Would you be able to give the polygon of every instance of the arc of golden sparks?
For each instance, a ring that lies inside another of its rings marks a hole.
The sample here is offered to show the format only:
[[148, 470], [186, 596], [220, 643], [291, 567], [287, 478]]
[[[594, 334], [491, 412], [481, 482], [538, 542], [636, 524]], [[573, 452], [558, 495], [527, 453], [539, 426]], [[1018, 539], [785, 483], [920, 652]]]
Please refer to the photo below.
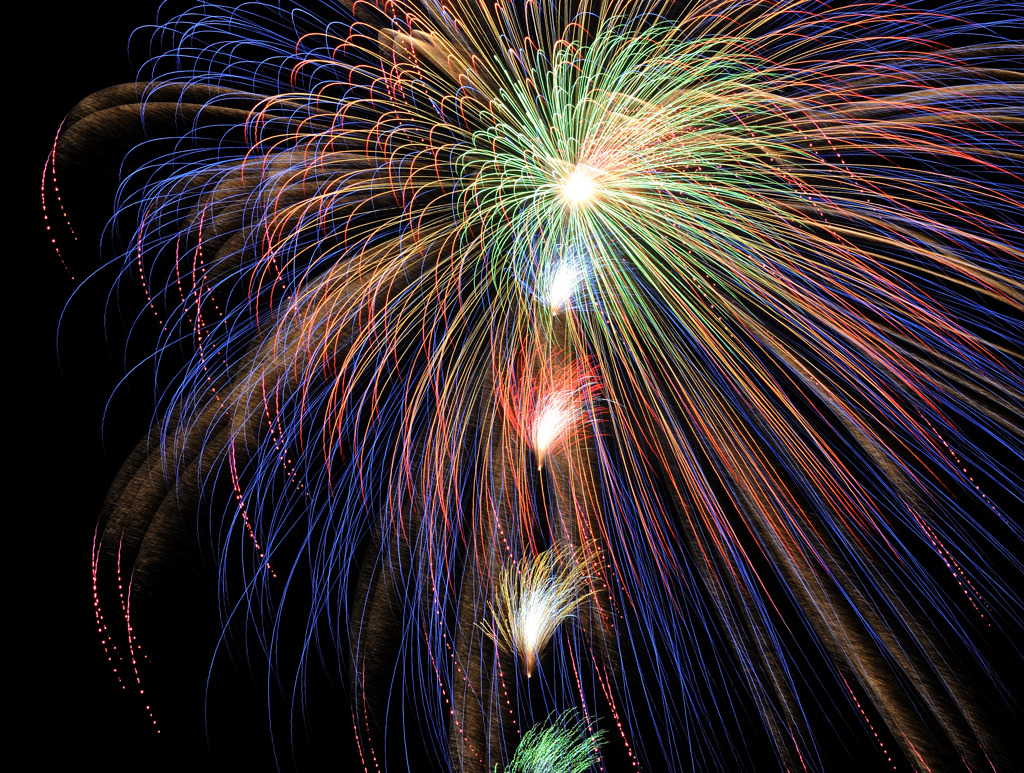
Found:
[[580, 605], [584, 603], [588, 595], [587, 583], [591, 578], [588, 566], [593, 560], [593, 550], [584, 546], [573, 548], [557, 544], [535, 556], [526, 557], [501, 569], [492, 607], [493, 623], [499, 643], [517, 656], [526, 677], [532, 677], [542, 650], [547, 646], [558, 627], [575, 616]]

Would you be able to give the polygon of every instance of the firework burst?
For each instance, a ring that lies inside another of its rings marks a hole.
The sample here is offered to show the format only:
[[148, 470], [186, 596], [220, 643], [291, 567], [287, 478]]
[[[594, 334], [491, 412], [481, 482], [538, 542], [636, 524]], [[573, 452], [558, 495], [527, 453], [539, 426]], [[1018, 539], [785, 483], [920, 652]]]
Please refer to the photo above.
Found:
[[508, 773], [585, 773], [598, 759], [597, 750], [601, 741], [602, 732], [592, 733], [588, 724], [576, 711], [568, 711], [546, 725], [537, 724], [525, 734], [507, 768]]
[[[126, 279], [137, 283], [166, 353], [185, 344], [187, 363], [164, 394], [165, 418], [112, 489], [94, 556], [94, 575], [161, 558], [145, 526], [174, 508], [209, 513], [225, 580], [225, 626], [256, 626], [269, 664], [276, 664], [294, 576], [309, 575], [300, 675], [317, 642], [342, 654], [354, 694], [351, 717], [365, 760], [383, 758], [388, 728], [375, 722], [399, 696], [443, 768], [519, 770], [520, 729], [555, 711], [578, 710], [615, 730], [607, 745], [631, 765], [678, 770], [753, 766], [729, 736], [755, 713], [783, 768], [825, 769], [822, 738], [855, 721], [847, 742], [875, 761], [896, 755], [913, 769], [999, 769], [1006, 763], [953, 660], [975, 663], [985, 690], [1013, 702], [982, 650], [1021, 631], [1021, 524], [1006, 515], [1022, 502], [1024, 370], [1019, 354], [1024, 285], [1021, 221], [1024, 96], [1018, 21], [988, 2], [934, 12], [890, 3], [730, 2], [473, 3], [396, 0], [292, 14], [254, 4], [230, 13], [208, 6], [168, 22], [148, 80], [95, 94], [68, 116], [48, 170], [119, 135], [154, 138], [128, 159], [120, 201]], [[523, 684], [507, 662], [513, 652], [529, 677], [542, 649], [552, 666]]]
[[572, 550], [556, 545], [533, 558], [517, 562], [501, 570], [493, 613], [493, 623], [499, 643], [518, 656], [523, 671], [528, 678], [532, 676], [541, 652], [550, 642], [557, 629], [562, 623], [575, 616], [579, 605], [584, 602], [586, 594], [588, 551], [583, 548]]

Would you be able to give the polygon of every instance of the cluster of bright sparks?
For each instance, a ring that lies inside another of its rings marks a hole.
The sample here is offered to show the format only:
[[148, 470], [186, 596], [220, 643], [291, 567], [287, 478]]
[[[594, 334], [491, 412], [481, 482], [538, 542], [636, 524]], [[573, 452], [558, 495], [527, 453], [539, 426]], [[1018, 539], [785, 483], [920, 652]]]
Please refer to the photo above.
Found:
[[[167, 421], [151, 455], [167, 477], [231, 487], [234, 505], [222, 518], [224, 566], [242, 538], [252, 552], [233, 615], [273, 621], [289, 600], [288, 567], [311, 567], [309, 641], [333, 640], [350, 662], [354, 727], [368, 770], [396, 728], [371, 718], [398, 695], [374, 686], [397, 684], [443, 769], [580, 772], [599, 762], [598, 737], [631, 765], [659, 770], [732, 769], [751, 764], [732, 732], [754, 708], [782, 767], [823, 770], [816, 715], [874, 717], [912, 766], [924, 770], [956, 758], [973, 771], [1001, 764], [964, 684], [945, 668], [947, 646], [982, 661], [974, 638], [1019, 630], [1022, 602], [990, 561], [1018, 574], [1021, 527], [1000, 510], [1020, 505], [1024, 375], [1018, 349], [1024, 294], [1021, 222], [1024, 82], [997, 3], [985, 6], [989, 27], [896, 4], [718, 0], [696, 3], [383, 0], [288, 16], [256, 6], [228, 14], [207, 7], [165, 25], [177, 48], [154, 61], [155, 81], [109, 93], [68, 118], [67, 143], [117, 106], [145, 104], [145, 121], [191, 128], [123, 185], [124, 211], [139, 213], [124, 272], [141, 280], [167, 346], [193, 339], [190, 363], [167, 396]], [[101, 542], [127, 554], [123, 522], [117, 490]], [[554, 712], [570, 712], [548, 728], [520, 733]], [[806, 685], [829, 683], [829, 707]], [[948, 570], [962, 596], [945, 593]]]
[[539, 654], [546, 649], [559, 626], [569, 618], [575, 616], [577, 608], [586, 595], [588, 552], [585, 545], [572, 551], [556, 545], [533, 557], [525, 559], [505, 567], [501, 570], [495, 591], [496, 602], [493, 609], [493, 622], [500, 643], [516, 655], [526, 676], [531, 677], [536, 667]]
[[597, 749], [604, 731], [593, 732], [589, 724], [573, 709], [547, 724], [538, 724], [525, 733], [506, 769], [508, 773], [586, 773], [598, 760]]

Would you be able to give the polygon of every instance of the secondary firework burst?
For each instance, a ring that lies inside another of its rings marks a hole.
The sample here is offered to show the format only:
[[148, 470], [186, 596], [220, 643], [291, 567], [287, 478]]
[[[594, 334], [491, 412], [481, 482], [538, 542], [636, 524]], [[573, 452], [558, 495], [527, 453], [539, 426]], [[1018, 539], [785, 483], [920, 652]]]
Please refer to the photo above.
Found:
[[527, 279], [528, 291], [532, 293], [551, 310], [552, 314], [557, 316], [570, 310], [582, 311], [584, 307], [580, 300], [579, 296], [586, 286], [592, 270], [592, 262], [585, 246], [577, 244], [559, 246], [552, 257], [553, 262], [537, 267], [535, 274]]
[[505, 769], [505, 773], [585, 773], [598, 761], [598, 749], [602, 741], [603, 731], [594, 731], [590, 723], [577, 711], [570, 710], [559, 716], [550, 716], [546, 723], [539, 723], [529, 730], [521, 739], [514, 755]]
[[[520, 357], [510, 363], [499, 363], [495, 369], [496, 386], [499, 392], [499, 404], [505, 421], [528, 446], [539, 470], [543, 470], [547, 459], [555, 449], [573, 444], [588, 436], [602, 412], [600, 408], [600, 386], [593, 369], [585, 360], [565, 361], [567, 353], [555, 347], [528, 357]], [[556, 276], [553, 281], [563, 282], [559, 290], [568, 291], [568, 278]], [[574, 271], [569, 266], [564, 271]]]
[[545, 457], [549, 450], [567, 431], [582, 414], [579, 397], [572, 391], [564, 390], [546, 394], [537, 403], [531, 429], [531, 440], [541, 468], [543, 467]]
[[[785, 769], [824, 768], [819, 737], [855, 722], [888, 727], [847, 741], [870, 761], [900, 754], [917, 769], [1001, 767], [998, 741], [971, 701], [974, 685], [1011, 701], [979, 638], [1020, 635], [1021, 525], [1008, 515], [1021, 500], [1024, 292], [1021, 217], [1024, 83], [1019, 21], [988, 0], [935, 12], [889, 3], [729, 0], [688, 3], [370, 0], [332, 8], [331, 19], [254, 5], [223, 14], [209, 7], [167, 23], [150, 80], [95, 95], [67, 118], [55, 162], [115, 137], [136, 136], [149, 154], [121, 189], [125, 281], [137, 281], [164, 349], [194, 343], [163, 404], [166, 417], [113, 488], [94, 562], [98, 579], [160, 557], [146, 519], [169, 519], [166, 501], [204, 512], [206, 494], [233, 507], [211, 512], [225, 579], [227, 625], [287, 619], [288, 577], [311, 575], [301, 674], [311, 641], [330, 640], [348, 664], [356, 736], [375, 760], [388, 745], [374, 717], [408, 716], [445, 769], [492, 770], [535, 719], [530, 690], [615, 728], [618, 752], [657, 769], [742, 768], [747, 758], [727, 740], [755, 714]], [[509, 683], [502, 660], [512, 651], [531, 681]], [[978, 663], [978, 679], [951, 674], [950, 662]], [[259, 641], [279, 643], [285, 632], [263, 631]]]
[[492, 625], [498, 641], [507, 651], [515, 653], [523, 673], [529, 678], [534, 674], [541, 653], [547, 647], [559, 626], [575, 616], [581, 604], [586, 603], [589, 593], [588, 583], [592, 581], [593, 550], [557, 544], [535, 556], [524, 558], [501, 569], [494, 592], [492, 607]]

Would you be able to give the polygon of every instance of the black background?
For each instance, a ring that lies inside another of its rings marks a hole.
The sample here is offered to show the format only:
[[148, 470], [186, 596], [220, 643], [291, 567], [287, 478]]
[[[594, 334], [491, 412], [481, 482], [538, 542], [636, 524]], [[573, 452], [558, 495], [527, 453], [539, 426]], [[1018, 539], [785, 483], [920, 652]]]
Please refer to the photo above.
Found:
[[[69, 764], [110, 771], [157, 770], [276, 769], [266, 727], [265, 689], [227, 664], [226, 673], [216, 675], [221, 700], [212, 709], [212, 748], [204, 728], [204, 683], [215, 640], [211, 608], [186, 609], [187, 586], [178, 608], [170, 601], [168, 611], [196, 624], [181, 628], [159, 654], [174, 659], [175, 667], [143, 681], [150, 694], [144, 699], [130, 679], [122, 691], [101, 645], [93, 612], [89, 557], [98, 513], [111, 480], [132, 448], [145, 434], [154, 411], [152, 370], [124, 382], [126, 326], [117, 313], [117, 298], [107, 298], [115, 276], [113, 270], [82, 282], [111, 252], [100, 248], [101, 228], [111, 214], [115, 179], [102, 176], [79, 182], [66, 202], [77, 240], [70, 239], [50, 198], [50, 212], [69, 271], [63, 267], [45, 232], [39, 193], [45, 160], [62, 119], [80, 99], [101, 88], [134, 80], [149, 47], [144, 34], [129, 42], [134, 30], [157, 20], [157, 2], [133, 3], [36, 3], [28, 22], [7, 28], [16, 48], [8, 126], [17, 136], [10, 146], [18, 183], [11, 227], [24, 276], [8, 307], [8, 326], [16, 347], [25, 346], [8, 368], [12, 402], [16, 467], [7, 466], [13, 506], [8, 512], [13, 528], [10, 596], [18, 613], [7, 618], [16, 717], [8, 738], [28, 755], [12, 769], [58, 770]], [[165, 20], [190, 4], [167, 4], [158, 16]], [[160, 734], [156, 733], [143, 706], [151, 698]]]

